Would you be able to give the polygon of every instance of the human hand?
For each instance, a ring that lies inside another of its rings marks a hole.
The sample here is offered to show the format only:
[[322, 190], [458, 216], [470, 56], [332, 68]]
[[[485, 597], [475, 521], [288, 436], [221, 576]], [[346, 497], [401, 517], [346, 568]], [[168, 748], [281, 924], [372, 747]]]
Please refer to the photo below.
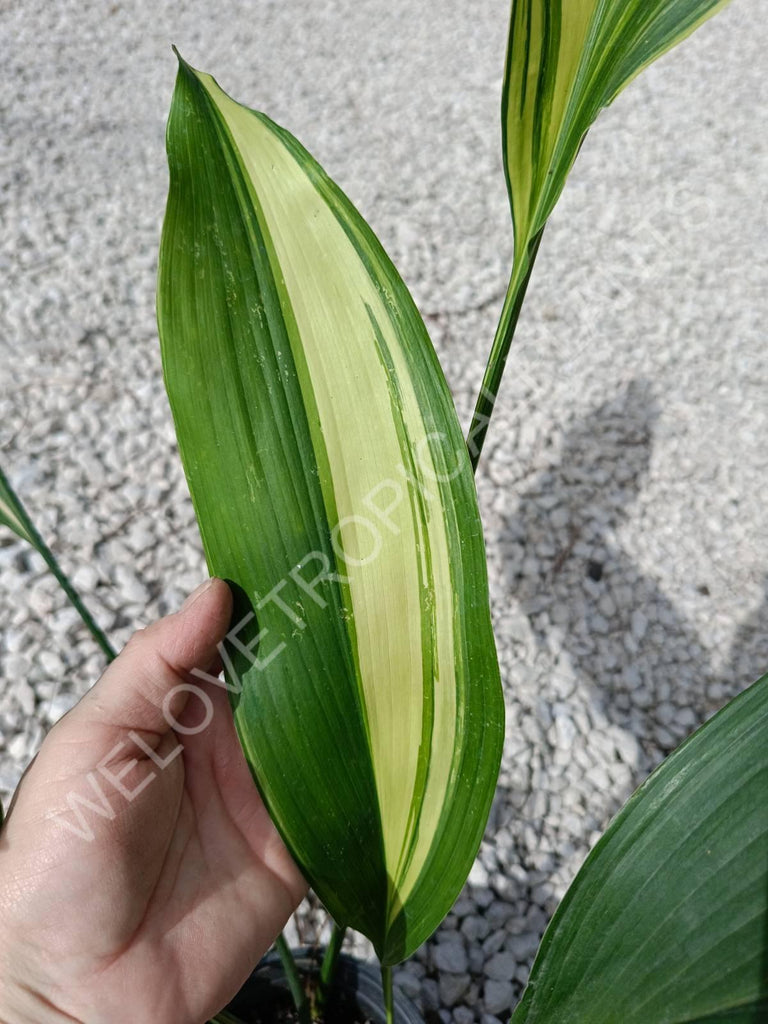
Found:
[[230, 626], [231, 594], [225, 582], [213, 578], [191, 596], [180, 611], [137, 633], [91, 691], [52, 729], [19, 786], [0, 837], [0, 1023], [5, 1024], [136, 1024], [202, 1024], [232, 997], [279, 932], [305, 892], [306, 885], [282, 843], [259, 796], [239, 746], [225, 690], [190, 674], [192, 670], [218, 671], [217, 646]]

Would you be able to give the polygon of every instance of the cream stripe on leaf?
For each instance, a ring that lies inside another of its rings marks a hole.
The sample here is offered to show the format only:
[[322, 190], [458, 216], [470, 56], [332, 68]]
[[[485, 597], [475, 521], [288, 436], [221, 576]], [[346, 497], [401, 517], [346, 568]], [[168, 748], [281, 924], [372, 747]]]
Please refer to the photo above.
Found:
[[294, 857], [337, 921], [368, 934], [385, 964], [408, 956], [436, 927], [459, 893], [478, 848], [496, 783], [503, 732], [503, 705], [489, 613], [484, 547], [470, 465], [453, 404], [426, 330], [402, 281], [361, 216], [295, 139], [264, 116], [233, 102], [214, 81], [181, 62], [167, 133], [171, 183], [160, 257], [158, 316], [165, 376], [179, 443], [210, 569], [236, 584], [238, 632], [228, 674], [240, 741], [271, 814]]
[[561, 193], [587, 131], [599, 113], [642, 70], [727, 4], [729, 0], [513, 0], [502, 99], [502, 139], [504, 164], [514, 227], [514, 256], [511, 277], [469, 437], [473, 463], [477, 463], [543, 229]]
[[561, 192], [584, 135], [599, 113], [638, 73], [727, 4], [728, 0], [514, 0], [502, 105], [505, 165], [516, 233], [515, 257], [518, 264], [524, 257], [527, 246], [545, 224]]

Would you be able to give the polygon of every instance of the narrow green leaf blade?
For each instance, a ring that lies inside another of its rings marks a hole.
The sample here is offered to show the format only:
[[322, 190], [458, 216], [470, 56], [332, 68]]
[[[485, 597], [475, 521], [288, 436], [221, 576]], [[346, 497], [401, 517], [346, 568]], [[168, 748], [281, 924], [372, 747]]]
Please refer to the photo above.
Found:
[[768, 676], [764, 677], [724, 708], [665, 761], [629, 801], [591, 853], [565, 897], [546, 932], [523, 999], [511, 1024], [701, 1024], [718, 1021], [751, 1024], [768, 1020]]
[[116, 652], [88, 609], [77, 591], [34, 525], [24, 506], [5, 475], [0, 468], [0, 524], [6, 525], [18, 536], [29, 543], [43, 558], [49, 570], [56, 579], [71, 603], [110, 662], [116, 657]]
[[489, 614], [484, 548], [472, 474], [454, 408], [427, 333], [406, 288], [362, 217], [295, 139], [264, 116], [236, 104], [208, 77], [181, 63], [167, 132], [171, 183], [160, 257], [158, 316], [165, 376], [181, 452], [211, 571], [235, 582], [240, 629], [229, 679], [243, 684], [233, 701], [241, 743], [272, 816], [300, 866], [337, 921], [368, 934], [385, 964], [405, 958], [433, 931], [461, 889], [479, 845], [496, 783], [503, 730], [503, 704]]

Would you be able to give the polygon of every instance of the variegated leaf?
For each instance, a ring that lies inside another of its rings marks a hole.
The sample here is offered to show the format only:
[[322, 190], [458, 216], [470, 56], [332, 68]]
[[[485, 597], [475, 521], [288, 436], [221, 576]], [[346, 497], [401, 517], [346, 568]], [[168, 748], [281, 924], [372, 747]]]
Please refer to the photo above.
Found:
[[181, 63], [167, 131], [171, 183], [161, 250], [158, 313], [165, 376], [180, 447], [210, 568], [236, 584], [238, 630], [228, 674], [241, 742], [265, 801], [295, 859], [338, 922], [368, 934], [385, 964], [407, 956], [434, 930], [458, 894], [478, 848], [495, 787], [503, 732], [503, 704], [489, 613], [484, 547], [471, 469], [450, 395], [421, 319], [402, 281], [361, 216], [295, 139], [264, 116], [233, 102], [210, 77]]
[[727, 4], [728, 0], [513, 0], [502, 99], [502, 133], [504, 165], [514, 224], [514, 258], [510, 281], [468, 438], [473, 464], [477, 465], [543, 229], [561, 193], [585, 135], [599, 113], [641, 71]]
[[561, 192], [584, 136], [596, 117], [637, 74], [727, 4], [728, 0], [513, 0], [502, 104], [503, 153], [515, 228], [515, 262], [523, 263], [528, 246], [545, 224]]

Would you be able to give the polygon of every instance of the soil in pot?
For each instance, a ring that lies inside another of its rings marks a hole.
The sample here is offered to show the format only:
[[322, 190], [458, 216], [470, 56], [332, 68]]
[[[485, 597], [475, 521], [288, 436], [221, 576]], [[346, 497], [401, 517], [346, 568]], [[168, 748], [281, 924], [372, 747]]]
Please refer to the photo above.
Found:
[[[386, 1024], [379, 969], [341, 953], [337, 964], [335, 976], [324, 1013], [325, 1024]], [[227, 1009], [247, 1024], [298, 1024], [298, 1019], [278, 954], [272, 952], [264, 958]], [[310, 991], [317, 985], [323, 950], [306, 949], [294, 950], [298, 968]], [[396, 990], [394, 1000], [395, 1024], [423, 1024], [423, 1019], [411, 1002]]]

